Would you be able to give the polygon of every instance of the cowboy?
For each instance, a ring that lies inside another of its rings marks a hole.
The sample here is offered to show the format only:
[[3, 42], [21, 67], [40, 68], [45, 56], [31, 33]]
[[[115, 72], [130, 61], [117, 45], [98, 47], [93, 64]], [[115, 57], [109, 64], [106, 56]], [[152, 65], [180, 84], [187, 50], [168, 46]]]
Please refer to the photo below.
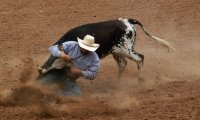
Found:
[[85, 79], [94, 80], [98, 72], [100, 65], [100, 61], [98, 56], [95, 51], [96, 50], [97, 50], [99, 46], [100, 45], [95, 43], [95, 41], [94, 37], [90, 35], [86, 35], [83, 40], [77, 37], [78, 41], [79, 42], [72, 41], [68, 41], [63, 43], [62, 46], [63, 51], [60, 49], [58, 45], [54, 45], [49, 48], [49, 50], [52, 55], [61, 59], [68, 63], [67, 66], [61, 69], [54, 69], [50, 71], [46, 74], [46, 76], [41, 79], [43, 82], [50, 83], [58, 83], [62, 85], [62, 89], [56, 91], [56, 94], [61, 95], [70, 96], [68, 95], [73, 95], [78, 96], [76, 95], [81, 95], [81, 91], [79, 86], [80, 85], [76, 84], [76, 79], [80, 77], [82, 77]]

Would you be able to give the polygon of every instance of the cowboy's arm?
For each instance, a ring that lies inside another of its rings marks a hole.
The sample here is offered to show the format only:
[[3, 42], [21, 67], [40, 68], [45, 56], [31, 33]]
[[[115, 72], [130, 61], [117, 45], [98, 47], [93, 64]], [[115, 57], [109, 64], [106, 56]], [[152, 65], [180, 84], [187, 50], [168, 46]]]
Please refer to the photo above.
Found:
[[67, 61], [70, 61], [71, 59], [69, 55], [65, 54], [64, 50], [65, 51], [68, 51], [69, 47], [69, 44], [63, 44], [63, 47], [64, 51], [60, 51], [57, 45], [54, 45], [49, 48], [49, 52], [52, 53], [50, 54], [56, 57], [59, 57]]
[[92, 62], [89, 67], [88, 65], [86, 70], [83, 70], [72, 65], [71, 68], [71, 73], [77, 75], [77, 76], [81, 76], [85, 79], [89, 79], [91, 80], [95, 79], [96, 76], [99, 70], [100, 66], [100, 61], [98, 56], [97, 54], [95, 55], [91, 58], [89, 59], [92, 59]]
[[95, 79], [96, 76], [99, 69], [99, 63], [95, 63], [97, 64], [94, 64], [86, 70], [82, 70], [72, 65], [71, 66], [71, 73], [78, 76], [82, 76], [84, 79], [88, 79], [92, 80]]
[[100, 66], [100, 61], [98, 57], [94, 58], [94, 59], [93, 63], [89, 66], [87, 70], [83, 70], [82, 72], [82, 76], [84, 79], [88, 79], [92, 80], [95, 79], [96, 76], [99, 70]]
[[54, 45], [49, 48], [49, 52], [50, 52], [52, 56], [57, 57], [59, 57], [61, 53], [61, 51], [59, 50], [57, 45]]

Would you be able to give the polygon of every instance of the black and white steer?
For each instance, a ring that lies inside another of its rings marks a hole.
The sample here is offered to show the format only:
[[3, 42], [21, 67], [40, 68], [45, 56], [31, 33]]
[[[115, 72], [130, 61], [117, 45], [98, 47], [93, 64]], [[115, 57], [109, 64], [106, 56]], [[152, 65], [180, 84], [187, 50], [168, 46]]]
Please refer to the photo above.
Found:
[[[146, 35], [147, 35], [162, 45], [168, 48], [169, 49], [173, 49], [170, 44], [166, 41], [164, 40], [151, 35], [147, 32], [142, 24], [138, 21], [134, 19], [125, 19], [119, 18], [119, 19], [88, 24], [83, 25], [72, 29], [62, 36], [54, 45], [56, 45], [61, 46], [63, 42], [70, 41], [77, 41], [77, 37], [81, 38], [82, 39], [85, 35], [89, 34], [93, 36], [94, 36], [95, 40], [96, 43], [100, 44], [100, 47], [96, 51], [100, 59], [104, 57], [109, 54], [112, 54], [118, 66], [118, 73], [119, 77], [120, 77], [124, 70], [127, 64], [126, 58], [136, 62], [138, 67], [138, 70], [142, 67], [144, 59], [144, 55], [141, 54], [135, 51], [134, 48], [136, 40], [136, 30], [135, 26], [136, 24], [140, 26]], [[45, 73], [52, 69], [56, 68], [57, 69], [62, 69], [64, 65], [65, 67], [65, 62], [62, 60], [52, 56], [50, 56], [50, 57], [46, 62], [40, 69], [40, 73]]]

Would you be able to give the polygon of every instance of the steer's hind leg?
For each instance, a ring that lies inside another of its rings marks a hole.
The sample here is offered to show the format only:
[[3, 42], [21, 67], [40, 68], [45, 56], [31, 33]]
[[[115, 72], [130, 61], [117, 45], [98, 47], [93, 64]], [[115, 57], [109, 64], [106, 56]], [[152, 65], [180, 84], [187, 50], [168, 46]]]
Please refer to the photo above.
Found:
[[125, 58], [123, 57], [121, 57], [117, 54], [112, 54], [114, 59], [116, 62], [118, 66], [118, 77], [117, 75], [118, 79], [120, 79], [122, 74], [124, 71], [127, 64], [127, 62]]
[[129, 53], [128, 56], [125, 56], [131, 60], [136, 62], [137, 63], [138, 71], [138, 78], [140, 82], [143, 82], [143, 80], [141, 76], [140, 75], [141, 69], [143, 65], [144, 61], [144, 55], [141, 54], [136, 52], [137, 51], [133, 51]]

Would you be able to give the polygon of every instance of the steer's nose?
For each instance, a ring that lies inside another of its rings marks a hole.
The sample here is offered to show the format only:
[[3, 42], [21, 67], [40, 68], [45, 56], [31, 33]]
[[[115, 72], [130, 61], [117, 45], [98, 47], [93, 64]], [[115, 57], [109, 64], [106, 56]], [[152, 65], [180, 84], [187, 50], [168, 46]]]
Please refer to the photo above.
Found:
[[45, 69], [40, 68], [42, 67], [38, 67], [38, 71], [40, 75], [46, 73], [47, 70]]

